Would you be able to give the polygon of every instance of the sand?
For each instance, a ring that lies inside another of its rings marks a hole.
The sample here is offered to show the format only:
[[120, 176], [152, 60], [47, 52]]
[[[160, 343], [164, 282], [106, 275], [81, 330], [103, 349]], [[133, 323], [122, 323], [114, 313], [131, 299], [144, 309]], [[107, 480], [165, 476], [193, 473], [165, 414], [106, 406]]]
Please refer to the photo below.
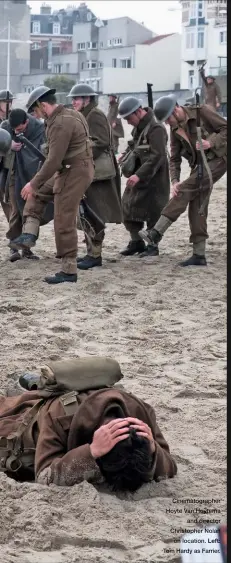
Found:
[[[154, 406], [160, 426], [178, 463], [178, 475], [172, 480], [144, 485], [135, 495], [114, 496], [105, 488], [98, 490], [86, 482], [71, 488], [45, 487], [33, 484], [19, 484], [0, 474], [0, 560], [5, 563], [72, 563], [76, 562], [101, 563], [179, 563], [179, 538], [185, 529], [193, 529], [201, 521], [209, 520], [211, 528], [218, 521], [225, 522], [226, 453], [225, 448], [226, 383], [226, 176], [214, 187], [209, 214], [208, 268], [181, 269], [176, 264], [190, 253], [187, 213], [168, 231], [160, 246], [162, 255], [156, 259], [122, 258], [119, 253], [129, 239], [123, 226], [112, 225], [107, 228], [103, 267], [86, 272], [80, 272], [77, 285], [48, 286], [42, 281], [45, 274], [57, 272], [60, 263], [55, 259], [55, 246], [52, 223], [42, 229], [36, 251], [40, 258], [40, 263], [23, 261], [12, 264], [7, 261], [8, 251], [5, 235], [7, 224], [0, 210], [0, 392], [14, 388], [19, 375], [25, 370], [34, 370], [47, 359], [74, 357], [84, 355], [108, 355], [121, 362], [125, 387]], [[80, 232], [80, 254], [84, 253], [83, 236]]]

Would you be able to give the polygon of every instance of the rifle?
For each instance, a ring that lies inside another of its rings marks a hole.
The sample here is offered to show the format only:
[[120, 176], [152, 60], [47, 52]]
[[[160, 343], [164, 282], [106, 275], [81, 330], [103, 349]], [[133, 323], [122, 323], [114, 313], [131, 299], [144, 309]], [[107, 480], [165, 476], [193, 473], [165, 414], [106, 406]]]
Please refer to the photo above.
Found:
[[148, 106], [153, 109], [153, 99], [152, 88], [153, 84], [149, 83], [147, 83], [147, 88], [148, 102]]
[[198, 92], [198, 87], [195, 91], [196, 103], [196, 119], [197, 137], [199, 145], [199, 149], [197, 152], [197, 160], [198, 182], [200, 200], [201, 202], [201, 195], [203, 180], [204, 175], [203, 170], [205, 168], [208, 174], [210, 184], [210, 188], [208, 196], [206, 197], [200, 205], [199, 211], [199, 215], [204, 215], [204, 211], [209, 201], [210, 196], [213, 188], [213, 183], [212, 174], [207, 161], [203, 146], [202, 140], [200, 118], [200, 96]]
[[6, 101], [6, 120], [8, 120], [9, 116], [9, 110], [10, 98], [10, 94], [9, 90], [7, 90]]
[[[86, 200], [86, 196], [83, 197], [80, 203], [79, 210], [79, 217], [82, 230], [84, 231], [86, 236], [93, 238], [105, 229], [105, 224], [101, 219], [88, 204]], [[45, 162], [46, 158], [41, 151], [34, 146], [23, 134], [24, 133], [20, 133], [15, 136], [34, 153], [40, 160], [39, 164], [39, 168]]]

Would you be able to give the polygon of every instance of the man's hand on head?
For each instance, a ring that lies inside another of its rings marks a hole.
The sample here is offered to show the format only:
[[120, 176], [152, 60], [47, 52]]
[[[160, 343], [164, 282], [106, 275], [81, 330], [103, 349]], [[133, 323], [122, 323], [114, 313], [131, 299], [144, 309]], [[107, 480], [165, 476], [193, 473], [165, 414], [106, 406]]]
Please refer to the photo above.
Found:
[[118, 419], [113, 420], [108, 423], [103, 425], [98, 429], [94, 432], [93, 440], [90, 446], [90, 450], [93, 457], [96, 459], [106, 454], [119, 442], [129, 437], [129, 426], [128, 419], [120, 419], [116, 418]]
[[154, 453], [156, 448], [155, 449], [155, 444], [151, 428], [145, 423], [141, 420], [136, 418], [131, 417], [127, 417], [126, 420], [128, 421], [130, 428], [134, 428], [136, 431], [137, 435], [147, 438], [150, 442], [151, 452]]

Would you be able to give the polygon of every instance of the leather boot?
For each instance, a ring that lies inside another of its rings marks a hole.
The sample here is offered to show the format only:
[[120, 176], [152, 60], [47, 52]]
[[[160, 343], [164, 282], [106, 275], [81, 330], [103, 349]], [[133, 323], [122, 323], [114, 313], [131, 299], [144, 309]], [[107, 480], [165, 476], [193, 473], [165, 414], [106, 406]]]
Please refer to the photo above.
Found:
[[145, 248], [147, 249], [142, 253], [140, 255], [141, 259], [142, 257], [155, 256], [159, 256], [159, 249], [157, 245], [149, 245]]
[[141, 240], [134, 241], [130, 240], [126, 248], [122, 251], [120, 253], [121, 255], [126, 256], [132, 256], [138, 253], [139, 254], [143, 253], [146, 249], [146, 247], [144, 242], [145, 241]]
[[54, 276], [46, 276], [44, 280], [46, 283], [51, 284], [57, 284], [67, 282], [77, 283], [77, 274], [66, 274], [66, 273], [61, 271], [61, 272], [56, 273]]
[[32, 260], [39, 260], [39, 257], [36, 255], [29, 249], [24, 248], [22, 251], [22, 258], [24, 258]]
[[77, 260], [77, 264], [79, 269], [82, 270], [87, 270], [96, 267], [101, 267], [102, 265], [102, 257], [100, 256], [96, 258], [95, 258], [91, 256], [87, 255], [82, 259]]
[[207, 262], [205, 256], [201, 256], [193, 254], [193, 255], [184, 261], [180, 262], [179, 265], [179, 266], [183, 267], [192, 266], [206, 266], [207, 264]]
[[10, 249], [10, 254], [9, 261], [12, 262], [12, 263], [17, 261], [21, 259], [21, 256], [18, 250]]
[[143, 230], [139, 232], [140, 237], [146, 242], [149, 244], [147, 245], [157, 245], [161, 240], [163, 235], [160, 234], [157, 230], [153, 228], [152, 230]]

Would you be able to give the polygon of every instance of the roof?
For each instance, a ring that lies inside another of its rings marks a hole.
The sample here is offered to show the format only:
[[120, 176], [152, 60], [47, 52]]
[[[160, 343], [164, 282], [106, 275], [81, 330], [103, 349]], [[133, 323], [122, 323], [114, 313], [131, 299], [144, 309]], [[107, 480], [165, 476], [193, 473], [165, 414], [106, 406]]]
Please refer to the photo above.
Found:
[[167, 37], [174, 35], [176, 33], [168, 33], [170, 34], [166, 34], [158, 35], [154, 37], [143, 42], [141, 43], [143, 44], [150, 45]]

